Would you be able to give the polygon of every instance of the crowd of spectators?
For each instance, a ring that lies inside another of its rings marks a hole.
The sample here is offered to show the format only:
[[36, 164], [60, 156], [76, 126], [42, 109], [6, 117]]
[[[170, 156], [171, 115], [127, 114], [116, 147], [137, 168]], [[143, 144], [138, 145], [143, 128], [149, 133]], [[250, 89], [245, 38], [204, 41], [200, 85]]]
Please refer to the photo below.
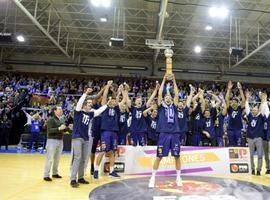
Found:
[[[106, 78], [89, 77], [79, 77], [75, 78], [69, 77], [66, 78], [57, 76], [41, 75], [9, 74], [0, 75], [0, 125], [1, 135], [0, 145], [5, 145], [6, 149], [9, 142], [14, 144], [18, 143], [21, 133], [25, 132], [28, 118], [38, 112], [43, 121], [43, 125], [49, 114], [51, 106], [56, 104], [61, 105], [65, 114], [67, 120], [72, 120], [72, 113], [79, 97], [81, 96], [85, 88], [91, 87], [94, 91], [94, 93], [98, 92], [107, 82]], [[139, 77], [126, 78], [120, 76], [113, 78], [116, 89], [121, 83], [126, 82], [130, 87], [129, 96], [131, 97], [142, 96], [145, 100], [150, 96], [155, 88], [156, 82], [157, 80], [146, 79]], [[191, 82], [195, 88], [201, 88], [206, 91], [210, 90], [214, 93], [221, 93], [225, 94], [226, 88], [226, 83], [218, 82]], [[266, 88], [259, 88], [251, 85], [243, 84], [243, 89], [248, 89], [252, 94], [251, 98], [254, 103], [259, 99], [259, 92], [266, 92], [270, 97], [270, 89]], [[178, 83], [180, 99], [185, 99], [189, 92], [189, 81], [179, 81]], [[32, 100], [33, 94], [48, 100], [44, 103], [36, 102]], [[237, 88], [231, 92], [237, 95], [238, 91]], [[22, 111], [26, 111], [29, 115], [28, 116]]]

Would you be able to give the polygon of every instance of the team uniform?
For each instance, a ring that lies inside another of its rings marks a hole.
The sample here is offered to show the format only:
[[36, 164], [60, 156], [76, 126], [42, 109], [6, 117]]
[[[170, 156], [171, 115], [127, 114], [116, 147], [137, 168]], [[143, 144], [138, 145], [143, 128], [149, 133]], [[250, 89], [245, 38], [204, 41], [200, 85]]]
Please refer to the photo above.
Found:
[[264, 156], [266, 165], [266, 169], [267, 171], [270, 170], [270, 166], [269, 153], [269, 149], [270, 133], [270, 117], [269, 117], [265, 120], [264, 125], [264, 129], [263, 144]]
[[224, 134], [224, 122], [225, 116], [221, 113], [219, 113], [216, 118], [215, 126], [215, 130], [216, 138], [217, 146], [221, 147], [224, 146], [223, 136]]
[[133, 106], [131, 106], [131, 115], [132, 117], [130, 129], [131, 137], [131, 142], [133, 146], [137, 146], [138, 144], [141, 146], [147, 145], [146, 144], [146, 135], [147, 127], [145, 119], [143, 115], [143, 111], [146, 109], [146, 106], [142, 106], [141, 108], [137, 108]]
[[74, 125], [72, 135], [72, 151], [71, 172], [71, 181], [76, 181], [78, 174], [78, 180], [82, 179], [84, 176], [84, 169], [89, 157], [89, 137], [88, 132], [90, 120], [94, 117], [94, 112], [90, 112], [78, 111], [74, 110]]
[[178, 110], [178, 120], [180, 132], [179, 131], [180, 136], [180, 140], [182, 145], [184, 145], [186, 140], [186, 135], [188, 131], [188, 121], [189, 111], [189, 107], [186, 106], [182, 111]]
[[148, 140], [147, 144], [150, 145], [156, 145], [157, 143], [158, 138], [158, 134], [156, 130], [157, 126], [157, 121], [158, 117], [154, 118], [150, 115], [148, 115], [144, 118], [146, 119], [147, 129], [147, 136]]
[[[101, 134], [101, 116], [96, 116], [98, 117], [93, 118], [92, 122], [91, 131], [93, 139], [93, 145], [92, 143], [91, 153], [94, 154], [96, 153], [96, 151], [98, 144], [100, 140]], [[96, 103], [93, 107], [95, 109], [97, 109], [101, 106], [97, 104]]]
[[128, 133], [128, 125], [127, 121], [129, 116], [129, 113], [127, 112], [120, 112], [119, 117], [119, 125], [118, 140], [118, 144], [121, 145], [126, 145], [126, 137]]
[[202, 138], [204, 140], [202, 141], [203, 145], [204, 146], [209, 146], [211, 143], [211, 146], [216, 146], [216, 141], [215, 137], [216, 139], [215, 130], [215, 121], [214, 123], [215, 116], [215, 112], [216, 111], [212, 112], [210, 117], [208, 118], [203, 118], [202, 122], [203, 126], [203, 131], [207, 131], [210, 135], [210, 139], [209, 137], [208, 139], [204, 133]]
[[164, 104], [166, 103], [162, 103], [158, 110], [158, 115], [157, 132], [159, 132], [159, 138], [157, 148], [157, 157], [163, 157], [168, 156], [170, 149], [171, 151], [171, 155], [175, 157], [179, 157], [180, 155], [180, 146], [181, 144], [179, 131], [180, 133], [178, 118], [177, 113], [177, 109], [174, 105], [168, 106]]
[[228, 126], [227, 131], [229, 142], [229, 146], [241, 146], [241, 129], [243, 128], [242, 119], [242, 110], [240, 106], [237, 106], [239, 107], [235, 110], [231, 107], [228, 108]]
[[[41, 130], [40, 131], [41, 124], [39, 120], [32, 120], [31, 123], [31, 137], [29, 147], [30, 151], [32, 149], [33, 143], [38, 141], [39, 134]], [[35, 146], [35, 149], [37, 149], [37, 143]]]
[[192, 112], [191, 117], [191, 123], [192, 141], [192, 146], [200, 146], [202, 145], [202, 141], [201, 132], [203, 127], [201, 126], [203, 125], [202, 122], [203, 115], [202, 113], [201, 106], [202, 105], [198, 104], [195, 110]]
[[256, 150], [258, 157], [258, 162], [257, 171], [260, 172], [262, 167], [263, 147], [264, 127], [265, 117], [264, 117], [260, 114], [256, 115], [258, 116], [253, 116], [250, 112], [247, 116], [248, 122], [247, 136], [248, 140], [248, 145], [250, 150], [251, 162], [251, 167], [253, 171], [255, 171], [254, 158], [255, 148], [256, 146]]
[[119, 119], [120, 111], [118, 106], [117, 106], [113, 108], [108, 107], [103, 113], [101, 117], [101, 151], [108, 152], [111, 150], [115, 151], [117, 148], [117, 134], [119, 131], [119, 125], [118, 123]]

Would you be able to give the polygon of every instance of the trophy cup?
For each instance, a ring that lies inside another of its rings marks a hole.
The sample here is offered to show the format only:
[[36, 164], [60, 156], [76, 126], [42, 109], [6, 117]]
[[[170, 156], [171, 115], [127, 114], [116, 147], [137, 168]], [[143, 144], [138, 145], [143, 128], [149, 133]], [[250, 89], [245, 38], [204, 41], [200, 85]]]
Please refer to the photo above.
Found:
[[172, 70], [172, 62], [173, 50], [171, 49], [166, 49], [164, 52], [164, 54], [166, 58], [166, 71], [167, 79], [168, 81], [172, 80], [172, 73], [173, 75]]

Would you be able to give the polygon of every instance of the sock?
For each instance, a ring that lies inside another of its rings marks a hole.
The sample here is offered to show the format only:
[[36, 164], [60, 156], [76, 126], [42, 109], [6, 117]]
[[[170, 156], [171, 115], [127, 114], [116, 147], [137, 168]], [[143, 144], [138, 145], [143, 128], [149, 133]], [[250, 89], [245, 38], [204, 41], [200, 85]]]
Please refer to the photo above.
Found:
[[154, 170], [153, 168], [152, 173], [152, 177], [155, 178], [157, 170]]
[[95, 171], [98, 171], [99, 170], [99, 166], [97, 165], [95, 165], [94, 168]]
[[111, 174], [114, 170], [114, 167], [110, 167], [110, 172]]
[[177, 174], [177, 179], [179, 177], [180, 179], [181, 171], [182, 170], [176, 170]]

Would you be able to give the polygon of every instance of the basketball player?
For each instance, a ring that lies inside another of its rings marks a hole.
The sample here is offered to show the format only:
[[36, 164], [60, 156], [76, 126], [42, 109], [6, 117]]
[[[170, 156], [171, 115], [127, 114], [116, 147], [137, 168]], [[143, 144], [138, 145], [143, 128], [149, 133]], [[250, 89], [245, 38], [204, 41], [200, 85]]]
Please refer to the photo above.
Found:
[[156, 131], [157, 121], [158, 117], [158, 113], [156, 104], [152, 104], [150, 107], [143, 112], [143, 116], [145, 117], [147, 125], [147, 136], [148, 142], [147, 140], [147, 145], [155, 145], [157, 144], [158, 134]]
[[[92, 110], [92, 99], [86, 97], [91, 94], [92, 90], [91, 88], [88, 88], [84, 94], [82, 95], [77, 104], [74, 113], [74, 119], [73, 123], [74, 125], [72, 135], [72, 150], [71, 173], [71, 180], [70, 185], [73, 187], [77, 187], [81, 184], [89, 184], [89, 182], [84, 179], [84, 169], [88, 161], [89, 153], [89, 126], [91, 119], [101, 114], [107, 107], [107, 105], [103, 106], [97, 110]], [[77, 180], [77, 175], [78, 177], [78, 183]]]
[[[247, 117], [248, 125], [247, 132], [248, 144], [250, 151], [251, 162], [252, 174], [255, 175], [255, 170], [254, 159], [255, 147], [257, 154], [258, 158], [257, 171], [257, 175], [260, 176], [261, 174], [262, 165], [263, 149], [263, 142], [264, 128], [265, 116], [259, 112], [259, 109], [257, 105], [253, 106], [253, 107], [250, 113], [250, 108], [248, 100], [249, 100], [250, 94], [249, 92], [246, 92], [246, 97], [247, 101], [246, 102], [245, 109]], [[267, 100], [266, 95], [263, 95], [261, 101], [262, 105]], [[262, 108], [262, 113], [268, 112], [269, 114], [269, 109], [267, 105], [266, 109], [268, 109], [268, 111], [264, 111], [265, 107]]]
[[178, 104], [178, 117], [180, 133], [179, 132], [180, 136], [181, 145], [185, 145], [186, 141], [186, 135], [188, 131], [188, 123], [189, 111], [191, 103], [192, 98], [195, 91], [195, 89], [191, 86], [193, 85], [189, 85], [190, 87], [190, 93], [186, 100], [186, 101], [185, 105], [184, 103], [181, 99]]
[[165, 82], [169, 76], [165, 75], [164, 77], [158, 93], [158, 115], [157, 132], [160, 133], [158, 142], [157, 151], [157, 155], [153, 166], [153, 170], [152, 175], [149, 181], [149, 187], [151, 188], [155, 187], [155, 179], [156, 173], [159, 167], [160, 162], [162, 158], [168, 156], [170, 150], [171, 150], [171, 154], [175, 159], [175, 164], [177, 175], [176, 182], [177, 186], [182, 186], [182, 180], [180, 174], [181, 169], [180, 156], [180, 145], [181, 145], [179, 132], [180, 132], [177, 116], [178, 95], [179, 93], [174, 75], [171, 77], [173, 82], [174, 90], [174, 100], [170, 93], [170, 84], [167, 84], [165, 97], [163, 99], [163, 91]]
[[[201, 134], [203, 126], [202, 120], [204, 111], [205, 111], [205, 100], [203, 96], [204, 94], [204, 90], [199, 89], [198, 93], [192, 98], [192, 103], [193, 105], [191, 113], [191, 123], [192, 141], [192, 146], [200, 146], [202, 145], [202, 141]], [[199, 104], [197, 101], [199, 98]]]
[[[120, 103], [118, 104], [114, 96], [110, 97], [108, 101], [107, 100], [108, 92], [113, 83], [112, 81], [108, 81], [108, 83], [105, 89], [103, 94], [102, 105], [108, 104], [108, 108], [104, 111], [102, 115], [101, 126], [101, 151], [102, 151], [98, 156], [96, 160], [95, 170], [93, 175], [94, 179], [98, 179], [99, 178], [99, 174], [98, 170], [101, 163], [102, 159], [105, 154], [109, 157], [110, 165], [109, 176], [112, 177], [121, 177], [114, 171], [115, 153], [116, 149], [117, 151], [117, 133], [119, 130], [119, 107], [123, 106], [127, 97], [124, 97]], [[123, 97], [124, 96], [128, 93], [123, 93]]]
[[245, 96], [243, 92], [241, 84], [238, 81], [237, 85], [241, 98], [241, 102], [239, 106], [239, 100], [235, 97], [234, 96], [230, 102], [230, 96], [233, 85], [231, 81], [229, 81], [228, 84], [225, 100], [228, 107], [228, 111], [227, 111], [229, 119], [228, 124], [227, 131], [229, 142], [229, 146], [241, 146], [241, 129], [243, 128], [242, 119], [242, 112], [245, 107]]

